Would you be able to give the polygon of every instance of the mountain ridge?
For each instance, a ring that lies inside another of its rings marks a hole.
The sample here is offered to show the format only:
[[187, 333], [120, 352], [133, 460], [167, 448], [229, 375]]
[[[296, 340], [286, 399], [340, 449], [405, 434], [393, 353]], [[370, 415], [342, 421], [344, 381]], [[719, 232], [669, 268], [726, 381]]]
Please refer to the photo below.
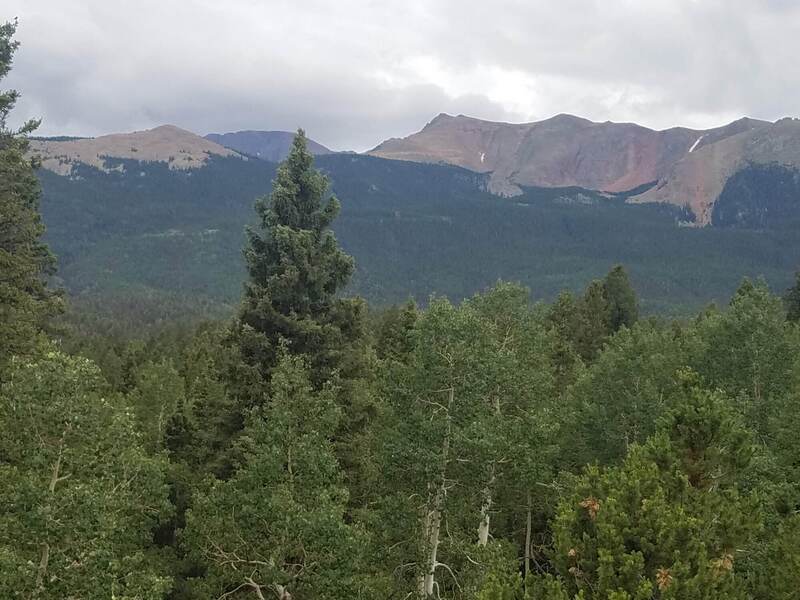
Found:
[[[242, 130], [242, 131], [223, 133], [208, 133], [205, 138], [237, 152], [272, 162], [279, 162], [285, 159], [288, 154], [295, 134], [291, 132], [272, 130]], [[314, 140], [308, 139], [307, 144], [309, 151], [315, 155], [323, 155], [332, 153], [333, 151]]]
[[[711, 225], [714, 206], [730, 178], [749, 164], [775, 164], [800, 171], [800, 119], [784, 118], [773, 123], [745, 117], [719, 127], [703, 130], [680, 127], [656, 130], [634, 123], [596, 122], [564, 112], [542, 121], [513, 124], [440, 113], [416, 133], [404, 138], [391, 138], [363, 154], [384, 159], [457, 166], [485, 176], [485, 189], [496, 195], [507, 197], [519, 196], [525, 188], [578, 188], [625, 197], [633, 203], [668, 203], [690, 211], [697, 226]], [[31, 139], [31, 151], [41, 157], [43, 167], [60, 175], [70, 176], [76, 163], [84, 163], [104, 171], [123, 168], [122, 160], [166, 162], [170, 169], [201, 169], [211, 156], [263, 159], [269, 162], [280, 162], [288, 151], [294, 134], [288, 132], [248, 130], [202, 137], [170, 124], [148, 130], [89, 138]], [[317, 155], [331, 154], [331, 150], [309, 139], [309, 149]]]
[[210, 156], [242, 156], [236, 152], [174, 125], [165, 124], [150, 129], [125, 133], [115, 133], [92, 138], [80, 138], [57, 141], [38, 139], [31, 139], [31, 152], [40, 157], [44, 168], [64, 176], [70, 175], [76, 163], [86, 164], [104, 171], [120, 167], [107, 165], [107, 159], [132, 159], [143, 162], [166, 162], [170, 169], [191, 169], [203, 166]]
[[503, 123], [441, 113], [416, 133], [404, 138], [393, 138], [378, 145], [367, 153], [384, 158], [425, 162], [442, 162], [492, 174], [490, 188], [497, 194], [511, 196], [519, 194], [523, 186], [561, 187], [576, 186], [614, 193], [623, 192], [662, 178], [676, 162], [705, 137], [716, 140], [739, 132], [766, 126], [767, 122], [746, 118], [718, 128], [704, 130], [676, 127], [658, 131], [633, 123], [597, 122], [563, 113], [544, 120], [527, 123]]

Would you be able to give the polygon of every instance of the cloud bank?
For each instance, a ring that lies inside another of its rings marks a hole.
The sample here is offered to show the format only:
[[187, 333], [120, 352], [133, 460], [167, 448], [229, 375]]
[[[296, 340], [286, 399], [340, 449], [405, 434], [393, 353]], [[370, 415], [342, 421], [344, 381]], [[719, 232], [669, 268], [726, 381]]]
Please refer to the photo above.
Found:
[[441, 112], [508, 121], [533, 121], [566, 111], [595, 120], [634, 121], [657, 129], [680, 125], [709, 128], [745, 115], [772, 120], [799, 112], [800, 96], [797, 57], [800, 53], [800, 3], [789, 0], [493, 0], [383, 0], [293, 1], [129, 0], [107, 1], [6, 0], [0, 19], [19, 18], [19, 49], [11, 75], [1, 84], [23, 93], [13, 120], [43, 117], [42, 134], [96, 135], [172, 123], [199, 133], [305, 127], [311, 137], [332, 148], [364, 150], [388, 137], [408, 135]]

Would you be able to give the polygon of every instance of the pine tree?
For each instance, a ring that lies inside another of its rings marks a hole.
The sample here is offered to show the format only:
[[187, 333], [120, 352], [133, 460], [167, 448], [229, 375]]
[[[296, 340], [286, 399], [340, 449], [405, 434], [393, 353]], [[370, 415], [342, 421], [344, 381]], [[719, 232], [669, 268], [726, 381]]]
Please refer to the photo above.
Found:
[[596, 357], [611, 332], [610, 322], [611, 312], [603, 281], [595, 280], [588, 285], [581, 302], [581, 318], [577, 342], [577, 351], [584, 360], [591, 361]]
[[384, 360], [401, 360], [409, 354], [412, 349], [413, 342], [411, 333], [420, 313], [416, 304], [412, 299], [401, 306], [393, 306], [389, 308], [380, 315], [375, 336], [376, 338], [375, 347], [378, 358]]
[[234, 326], [233, 336], [247, 370], [236, 378], [247, 379], [255, 389], [245, 393], [252, 402], [258, 403], [259, 386], [267, 383], [277, 362], [281, 340], [286, 340], [290, 353], [307, 356], [310, 364], [312, 381], [317, 389], [338, 369], [345, 375], [358, 367], [358, 359], [352, 345], [362, 336], [364, 302], [356, 299], [340, 299], [336, 296], [347, 284], [354, 270], [354, 261], [340, 249], [329, 227], [339, 211], [339, 204], [335, 197], [325, 198], [328, 191], [328, 179], [313, 168], [313, 157], [307, 149], [307, 141], [303, 130], [298, 130], [288, 157], [279, 167], [271, 195], [255, 202], [262, 231], [248, 230], [248, 245], [244, 251], [250, 280], [246, 283], [242, 304]]
[[730, 400], [697, 387], [695, 377], [687, 373], [681, 398], [662, 423], [658, 433], [641, 446], [633, 446], [622, 466], [606, 469], [590, 466], [561, 503], [553, 524], [554, 546], [553, 560], [561, 586], [552, 587], [553, 580], [541, 583], [553, 589], [541, 597], [551, 599], [570, 597], [592, 599], [646, 600], [652, 598], [691, 600], [729, 600], [746, 597], [738, 561], [759, 527], [754, 498], [741, 494], [741, 482], [746, 480], [753, 450], [751, 438], [729, 406]]
[[283, 600], [306, 598], [338, 600], [372, 596], [365, 591], [366, 582], [359, 576], [358, 559], [364, 542], [360, 528], [344, 523], [344, 513], [347, 497], [331, 439], [337, 427], [340, 412], [335, 402], [335, 391], [330, 384], [315, 394], [308, 378], [308, 369], [301, 358], [283, 355], [273, 372], [269, 404], [253, 413], [240, 441], [245, 458], [237, 471], [228, 481], [214, 481], [206, 492], [197, 495], [192, 509], [188, 514], [184, 540], [194, 559], [205, 566], [206, 576], [194, 583], [202, 597], [219, 597], [236, 589], [259, 598], [274, 597]]
[[[3, 364], [13, 355], [23, 352], [31, 347], [33, 339], [49, 318], [61, 311], [61, 299], [46, 288], [46, 278], [54, 272], [55, 259], [40, 239], [45, 230], [39, 212], [40, 187], [35, 172], [36, 161], [27, 157], [28, 145], [27, 136], [38, 127], [38, 121], [29, 121], [16, 131], [8, 129], [7, 120], [19, 96], [17, 91], [0, 92], [0, 378]], [[19, 44], [12, 40], [17, 23], [6, 23], [0, 27], [0, 82], [9, 73], [13, 55]]]
[[624, 326], [630, 328], [638, 319], [638, 304], [635, 292], [632, 287], [627, 273], [622, 265], [616, 265], [606, 276], [603, 283], [606, 298], [609, 305], [609, 326], [612, 333], [617, 331]]
[[786, 311], [786, 319], [792, 322], [800, 322], [800, 270], [795, 275], [795, 282], [793, 286], [787, 290], [784, 300]]

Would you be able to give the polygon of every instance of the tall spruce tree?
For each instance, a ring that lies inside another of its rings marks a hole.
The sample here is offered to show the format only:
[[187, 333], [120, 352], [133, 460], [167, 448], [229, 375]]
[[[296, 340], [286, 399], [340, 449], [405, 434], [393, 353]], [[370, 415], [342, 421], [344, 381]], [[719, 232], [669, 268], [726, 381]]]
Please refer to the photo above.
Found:
[[[30, 120], [17, 130], [9, 129], [7, 119], [19, 96], [17, 90], [0, 91], [0, 378], [3, 366], [11, 355], [23, 352], [31, 346], [31, 341], [41, 329], [47, 318], [59, 312], [61, 304], [60, 299], [46, 288], [45, 278], [54, 272], [55, 259], [40, 239], [45, 230], [39, 212], [40, 187], [35, 173], [36, 161], [27, 156], [28, 146], [27, 135], [36, 129], [38, 121]], [[0, 82], [9, 73], [14, 53], [20, 43], [12, 40], [17, 23], [7, 23], [0, 26]]]
[[800, 270], [795, 275], [795, 281], [792, 287], [788, 289], [784, 298], [784, 302], [786, 310], [786, 319], [792, 322], [800, 322]]
[[336, 369], [346, 375], [355, 369], [358, 361], [353, 352], [353, 344], [362, 334], [364, 306], [362, 300], [337, 298], [337, 294], [346, 286], [354, 270], [354, 260], [341, 250], [330, 227], [341, 206], [333, 195], [327, 198], [329, 183], [325, 176], [313, 168], [313, 161], [304, 132], [299, 129], [287, 159], [280, 165], [270, 196], [260, 198], [255, 204], [260, 223], [260, 231], [249, 229], [245, 255], [249, 276], [233, 334], [246, 370], [236, 378], [256, 387], [244, 393], [252, 400], [263, 392], [277, 361], [281, 340], [285, 340], [291, 353], [308, 357], [313, 385], [318, 389]]
[[635, 292], [631, 284], [627, 273], [622, 265], [616, 265], [606, 276], [603, 283], [606, 298], [609, 305], [609, 326], [612, 332], [618, 331], [623, 326], [630, 328], [638, 319], [638, 304]]
[[607, 297], [604, 282], [595, 279], [587, 287], [580, 305], [580, 312], [581, 320], [576, 347], [579, 354], [586, 362], [594, 360], [611, 332], [610, 324], [611, 312]]
[[188, 518], [183, 540], [197, 563], [204, 566], [205, 575], [193, 582], [200, 598], [273, 598], [284, 600], [308, 598], [331, 600], [380, 597], [368, 592], [368, 578], [360, 576], [367, 571], [359, 566], [365, 542], [363, 530], [344, 521], [347, 494], [331, 440], [340, 417], [334, 386], [328, 383], [319, 393], [312, 390], [304, 360], [283, 354], [275, 368], [271, 379], [270, 404], [252, 412], [242, 439], [243, 461], [232, 478], [226, 481], [212, 480], [208, 489], [197, 494]]

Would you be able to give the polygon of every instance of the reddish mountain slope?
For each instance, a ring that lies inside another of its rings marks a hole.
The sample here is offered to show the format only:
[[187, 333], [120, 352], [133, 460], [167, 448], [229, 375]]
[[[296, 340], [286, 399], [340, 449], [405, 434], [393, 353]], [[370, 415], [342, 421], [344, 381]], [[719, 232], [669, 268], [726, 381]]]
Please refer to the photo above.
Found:
[[402, 139], [390, 139], [373, 149], [370, 154], [386, 158], [426, 162], [444, 162], [491, 174], [490, 187], [496, 194], [513, 195], [520, 192], [520, 186], [542, 186], [547, 187], [576, 186], [611, 192], [626, 191], [664, 178], [679, 160], [698, 149], [744, 131], [750, 131], [764, 127], [766, 122], [744, 119], [720, 128], [704, 131], [681, 128], [656, 131], [631, 123], [597, 123], [569, 115], [559, 115], [543, 121], [523, 124], [496, 123], [467, 117], [441, 114], [417, 133]]

